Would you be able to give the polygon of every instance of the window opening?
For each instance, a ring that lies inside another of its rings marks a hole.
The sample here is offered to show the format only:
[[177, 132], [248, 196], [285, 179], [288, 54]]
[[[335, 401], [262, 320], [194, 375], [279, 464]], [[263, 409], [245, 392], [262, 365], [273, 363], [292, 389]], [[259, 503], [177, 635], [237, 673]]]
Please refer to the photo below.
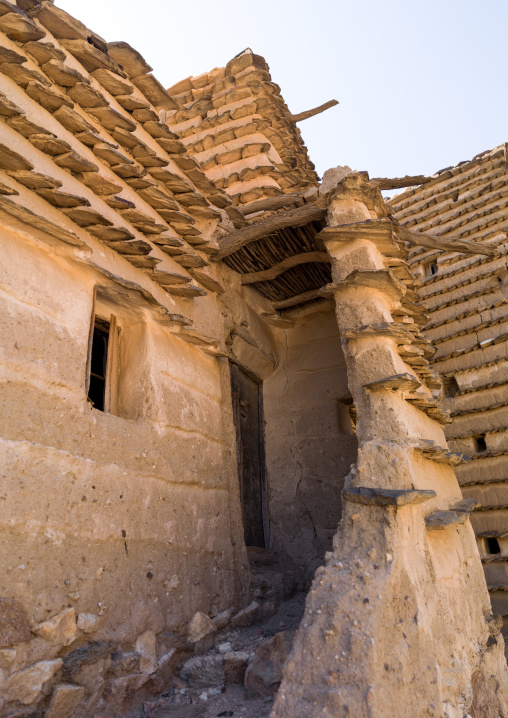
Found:
[[433, 261], [435, 262], [430, 263], [429, 267], [429, 271], [430, 275], [436, 275], [438, 272], [438, 266], [437, 261]]
[[475, 449], [478, 452], [482, 452], [487, 450], [487, 448], [485, 434], [482, 435], [474, 437], [474, 441]]
[[109, 340], [110, 336], [110, 323], [96, 316], [94, 322], [91, 352], [88, 397], [95, 408], [101, 411], [105, 411], [106, 382], [107, 372]]
[[501, 554], [501, 550], [498, 539], [490, 536], [488, 539], [487, 537], [487, 542], [488, 550], [489, 554]]
[[460, 388], [456, 379], [453, 375], [444, 379], [443, 382], [443, 386], [444, 396], [447, 398], [451, 398], [455, 396], [459, 392]]

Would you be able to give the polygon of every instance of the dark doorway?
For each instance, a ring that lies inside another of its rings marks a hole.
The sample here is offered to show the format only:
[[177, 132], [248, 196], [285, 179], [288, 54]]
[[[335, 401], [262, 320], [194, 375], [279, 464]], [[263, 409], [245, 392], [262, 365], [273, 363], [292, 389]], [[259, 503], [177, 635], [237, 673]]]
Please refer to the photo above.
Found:
[[262, 385], [235, 364], [230, 363], [233, 409], [237, 440], [237, 455], [242, 513], [245, 541], [245, 545], [265, 548], [264, 513], [265, 497], [262, 398]]

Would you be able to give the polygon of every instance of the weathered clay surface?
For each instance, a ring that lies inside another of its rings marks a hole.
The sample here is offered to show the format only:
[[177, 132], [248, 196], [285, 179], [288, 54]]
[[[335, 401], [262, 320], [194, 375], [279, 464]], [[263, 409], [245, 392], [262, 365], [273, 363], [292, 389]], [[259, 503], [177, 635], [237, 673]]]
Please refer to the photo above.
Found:
[[0, 598], [0, 646], [3, 647], [26, 641], [30, 639], [30, 627], [25, 609], [20, 602], [15, 599], [9, 598]]
[[[359, 459], [346, 480], [346, 487], [401, 490], [426, 489], [436, 492], [428, 501], [398, 507], [388, 505], [347, 501], [334, 545], [325, 566], [318, 568], [273, 712], [273, 717], [330, 715], [391, 716], [403, 713], [414, 716], [448, 716], [468, 713], [474, 697], [473, 679], [484, 688], [484, 698], [498, 715], [506, 715], [508, 695], [503, 641], [493, 617], [471, 525], [461, 517], [444, 532], [428, 531], [424, 518], [432, 509], [456, 506], [461, 494], [450, 465], [433, 459], [431, 454], [420, 460], [410, 446], [424, 439], [439, 447], [445, 446], [442, 428], [431, 416], [406, 403], [403, 387], [373, 392], [367, 387], [372, 381], [399, 375], [411, 367], [423, 386], [430, 380], [421, 370], [401, 361], [407, 355], [383, 328], [400, 306], [406, 289], [383, 279], [383, 256], [400, 250], [384, 245], [380, 250], [373, 239], [367, 249], [370, 260], [369, 272], [362, 270], [366, 256], [356, 253], [356, 240], [341, 242], [340, 227], [326, 247], [337, 258], [351, 253], [350, 276], [338, 275], [334, 289], [338, 327], [351, 338], [343, 342], [351, 391], [358, 414]], [[328, 215], [337, 224], [347, 205], [348, 192], [356, 202], [364, 190], [367, 204], [373, 203], [363, 179], [350, 174], [337, 189], [337, 207]], [[368, 224], [361, 239], [369, 241]], [[492, 671], [498, 682], [486, 679]]]

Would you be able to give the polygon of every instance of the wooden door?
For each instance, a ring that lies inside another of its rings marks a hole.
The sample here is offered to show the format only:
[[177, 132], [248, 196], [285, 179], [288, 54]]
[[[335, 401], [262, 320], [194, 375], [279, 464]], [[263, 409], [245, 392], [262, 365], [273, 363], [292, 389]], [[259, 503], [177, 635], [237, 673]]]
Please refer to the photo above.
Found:
[[237, 440], [237, 456], [242, 514], [246, 546], [265, 547], [264, 515], [265, 499], [263, 426], [262, 407], [262, 385], [247, 374], [236, 364], [230, 363], [233, 409]]

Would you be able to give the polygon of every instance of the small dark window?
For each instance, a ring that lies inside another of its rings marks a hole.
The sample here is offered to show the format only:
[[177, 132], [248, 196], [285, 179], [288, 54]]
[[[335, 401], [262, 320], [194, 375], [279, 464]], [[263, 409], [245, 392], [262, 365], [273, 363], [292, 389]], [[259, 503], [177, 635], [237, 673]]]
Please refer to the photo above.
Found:
[[426, 277], [431, 277], [437, 275], [438, 271], [438, 265], [437, 260], [433, 260], [435, 261], [430, 262], [425, 265], [425, 273]]
[[498, 541], [497, 538], [492, 537], [488, 537], [490, 538], [487, 538], [487, 542], [488, 550], [489, 554], [500, 554], [501, 552], [500, 546]]
[[105, 402], [106, 382], [108, 351], [110, 332], [110, 323], [98, 317], [95, 317], [93, 332], [91, 352], [88, 397], [96, 409], [103, 411], [105, 410]]
[[476, 452], [483, 452], [487, 450], [486, 440], [485, 438], [485, 434], [482, 435], [474, 437], [474, 444]]
[[460, 388], [454, 376], [449, 376], [451, 377], [446, 377], [443, 381], [443, 386], [444, 396], [447, 398], [451, 398], [455, 396], [458, 392]]

